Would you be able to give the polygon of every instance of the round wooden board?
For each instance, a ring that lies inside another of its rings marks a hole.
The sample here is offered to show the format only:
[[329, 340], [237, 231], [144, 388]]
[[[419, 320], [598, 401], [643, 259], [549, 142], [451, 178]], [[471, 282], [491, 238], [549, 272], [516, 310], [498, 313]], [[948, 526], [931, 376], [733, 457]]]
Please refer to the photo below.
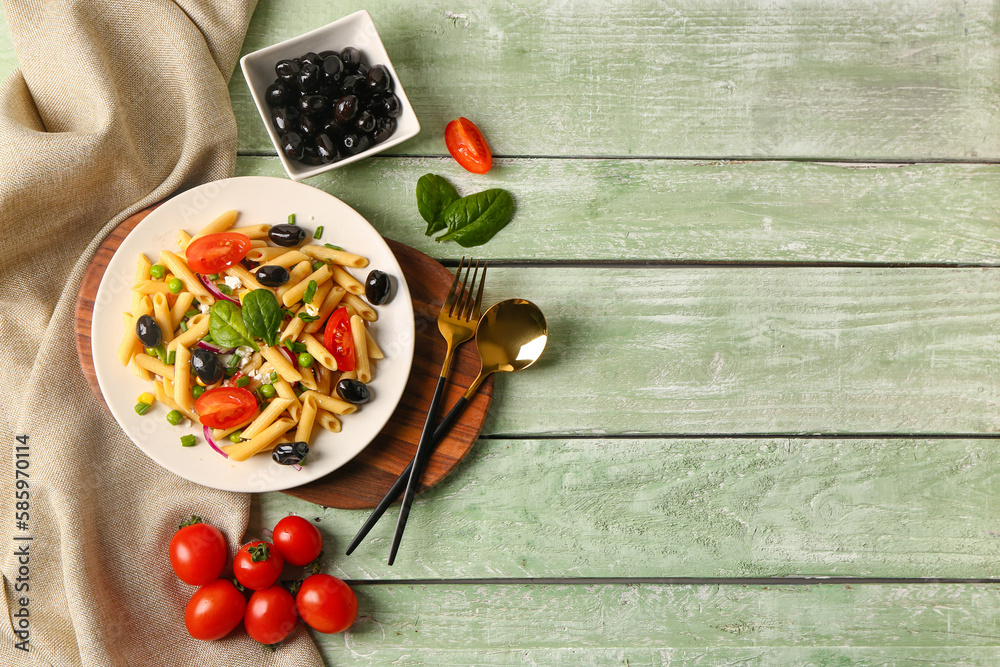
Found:
[[[365, 449], [346, 465], [319, 480], [284, 492], [326, 507], [346, 509], [374, 508], [413, 457], [447, 347], [437, 328], [437, 315], [453, 280], [453, 274], [430, 257], [408, 246], [386, 239], [404, 272], [412, 297], [415, 319], [415, 354], [411, 371], [403, 396], [387, 425]], [[152, 211], [153, 207], [134, 215], [122, 222], [98, 248], [83, 278], [76, 305], [75, 332], [78, 353], [84, 375], [99, 401], [106, 406], [97, 381], [91, 350], [91, 316], [100, 282], [112, 256], [131, 230]], [[434, 486], [446, 477], [460, 462], [476, 442], [492, 399], [493, 379], [491, 375], [467, 407], [463, 415], [431, 457], [421, 478], [421, 490]], [[479, 358], [474, 344], [465, 344], [457, 350], [439, 418], [456, 402], [479, 372]]]

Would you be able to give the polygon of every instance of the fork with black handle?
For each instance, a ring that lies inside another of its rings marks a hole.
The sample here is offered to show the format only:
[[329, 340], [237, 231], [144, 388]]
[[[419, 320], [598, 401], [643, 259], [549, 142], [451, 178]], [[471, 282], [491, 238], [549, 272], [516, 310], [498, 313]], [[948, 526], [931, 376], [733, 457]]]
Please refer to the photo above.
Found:
[[[447, 297], [438, 316], [438, 327], [447, 344], [446, 353], [414, 458], [411, 463], [412, 467], [403, 496], [388, 560], [389, 565], [393, 565], [424, 466], [433, 448], [434, 423], [453, 358], [455, 348], [473, 337], [481, 316], [481, 305], [487, 265], [482, 265], [482, 275], [479, 274], [480, 264], [477, 260], [474, 273], [471, 258], [465, 268], [465, 276], [459, 289], [458, 283], [464, 261], [463, 257]], [[472, 275], [471, 284], [469, 278], [470, 271]], [[477, 277], [479, 281], [477, 291], [476, 284]]]

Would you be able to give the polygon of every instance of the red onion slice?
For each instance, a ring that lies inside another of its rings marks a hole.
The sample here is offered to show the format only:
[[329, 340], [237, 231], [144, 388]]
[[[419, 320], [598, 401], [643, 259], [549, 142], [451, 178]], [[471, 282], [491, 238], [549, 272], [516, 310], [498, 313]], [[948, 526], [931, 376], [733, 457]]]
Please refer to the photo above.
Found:
[[203, 284], [215, 297], [229, 301], [239, 306], [242, 305], [240, 301], [232, 296], [223, 294], [214, 283], [201, 274], [197, 274], [198, 278]]
[[204, 435], [207, 441], [211, 447], [225, 458], [229, 458], [227, 454], [216, 444], [212, 437], [212, 432], [210, 427], [204, 425]]
[[196, 344], [197, 347], [210, 351], [217, 354], [227, 354], [232, 353], [235, 348], [227, 348], [216, 345], [202, 341], [198, 341]]

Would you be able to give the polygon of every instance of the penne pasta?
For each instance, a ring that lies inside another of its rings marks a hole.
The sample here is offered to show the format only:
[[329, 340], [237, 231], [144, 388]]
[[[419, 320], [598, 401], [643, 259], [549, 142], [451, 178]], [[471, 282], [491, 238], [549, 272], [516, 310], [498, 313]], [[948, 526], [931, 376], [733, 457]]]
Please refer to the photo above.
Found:
[[276, 290], [276, 295], [280, 303], [284, 294], [311, 273], [311, 264], [307, 261], [302, 261], [294, 266], [290, 271], [290, 277], [288, 282]]
[[356, 362], [355, 370], [358, 380], [367, 384], [371, 382], [372, 377], [367, 347], [367, 339], [365, 333], [365, 327], [364, 320], [358, 315], [353, 315], [350, 320], [351, 330], [353, 339]]
[[274, 422], [255, 437], [241, 443], [221, 447], [233, 461], [244, 461], [276, 442], [281, 435], [294, 425], [294, 420], [286, 418], [282, 418]]
[[199, 418], [196, 412], [192, 410], [186, 410], [175, 402], [172, 393], [172, 387], [170, 393], [161, 382], [153, 382], [154, 394], [157, 400], [169, 409], [176, 409], [182, 413], [193, 422], [197, 423]]
[[238, 211], [232, 210], [224, 212], [193, 236], [192, 240], [211, 234], [223, 232], [229, 229], [235, 223], [239, 216]]
[[304, 402], [308, 396], [313, 396], [318, 406], [332, 413], [340, 415], [352, 414], [357, 411], [357, 406], [337, 398], [322, 395], [316, 392], [308, 391], [302, 394], [301, 398]]
[[287, 269], [303, 261], [309, 261], [311, 266], [311, 261], [308, 256], [297, 250], [289, 250], [267, 261], [264, 265], [281, 266]]
[[327, 431], [336, 433], [341, 431], [342, 427], [340, 420], [335, 416], [329, 412], [319, 409], [316, 416], [315, 421]]
[[308, 352], [323, 366], [331, 371], [337, 371], [337, 364], [333, 355], [311, 334], [303, 334], [300, 341], [305, 344]]
[[215, 300], [208, 290], [189, 268], [184, 260], [176, 254], [166, 250], [160, 251], [160, 259], [175, 276], [183, 282], [186, 289], [194, 294], [201, 303], [213, 304]]
[[153, 295], [153, 317], [162, 332], [163, 343], [166, 344], [172, 339], [174, 330], [172, 316], [169, 304], [166, 295], [158, 293]]
[[145, 280], [135, 284], [132, 289], [135, 292], [144, 295], [165, 294], [169, 293], [169, 289], [167, 283], [162, 281], [149, 280]]
[[354, 294], [349, 293], [344, 296], [343, 303], [351, 308], [365, 320], [370, 322], [377, 321], [377, 314], [367, 303]]
[[332, 276], [331, 270], [328, 265], [324, 265], [300, 280], [297, 284], [293, 286], [282, 295], [282, 302], [286, 307], [291, 306], [298, 301], [302, 300], [310, 282], [316, 282], [317, 288], [326, 281], [330, 280]]
[[[144, 254], [138, 254], [135, 284], [138, 284], [148, 280], [151, 278], [150, 270], [151, 264]], [[143, 297], [141, 293], [133, 291], [132, 296], [132, 305], [131, 309], [134, 313], [139, 300]]]
[[229, 233], [239, 233], [244, 235], [251, 239], [264, 239], [268, 238], [268, 233], [271, 225], [266, 224], [258, 224], [256, 225], [228, 229]]
[[365, 331], [369, 358], [377, 360], [384, 359], [384, 354], [366, 326]]
[[315, 400], [310, 397], [306, 399], [303, 403], [301, 414], [299, 418], [295, 434], [295, 441], [310, 442], [312, 429], [314, 424], [317, 411], [317, 405]]
[[271, 346], [261, 345], [261, 354], [274, 368], [281, 378], [288, 382], [299, 382], [302, 378], [301, 374], [297, 371], [279, 350]]
[[200, 313], [188, 319], [188, 330], [180, 334], [172, 340], [167, 346], [168, 351], [176, 349], [178, 345], [190, 347], [208, 334], [210, 325], [210, 317], [208, 314]]
[[302, 376], [302, 379], [299, 385], [315, 392], [317, 388], [315, 377], [312, 368], [300, 367], [299, 371]]
[[183, 230], [178, 230], [176, 238], [176, 242], [180, 250], [186, 250], [187, 246], [189, 245], [192, 238], [187, 232]]
[[120, 363], [124, 366], [128, 365], [135, 355], [138, 350], [141, 349], [141, 344], [138, 338], [134, 324], [137, 319], [143, 315], [150, 315], [152, 312], [152, 301], [147, 297], [143, 297], [138, 306], [133, 312], [119, 347], [118, 356]]
[[285, 248], [281, 247], [262, 247], [260, 248], [252, 248], [247, 254], [246, 258], [253, 262], [264, 263], [289, 251]]
[[271, 425], [280, 415], [287, 408], [292, 404], [291, 400], [278, 397], [272, 399], [265, 409], [244, 429], [241, 437], [247, 440], [251, 439]]
[[171, 309], [171, 313], [172, 331], [176, 330], [185, 316], [186, 312], [190, 309], [194, 299], [194, 295], [186, 291], [179, 293]]
[[340, 266], [334, 265], [329, 265], [333, 280], [351, 294], [360, 295], [365, 294], [364, 286]]
[[316, 320], [306, 325], [305, 330], [308, 333], [315, 333], [322, 327], [331, 313], [338, 307], [346, 293], [342, 287], [334, 284], [320, 305], [318, 314]]
[[173, 367], [163, 363], [158, 359], [145, 354], [146, 353], [140, 353], [135, 355], [134, 359], [137, 365], [155, 374], [171, 380], [173, 379]]
[[254, 276], [247, 269], [240, 265], [237, 264], [225, 270], [225, 275], [238, 278], [242, 284], [251, 286], [255, 289], [270, 289], [260, 284]]
[[175, 355], [174, 372], [174, 390], [173, 394], [175, 402], [185, 411], [191, 411], [190, 369], [191, 353], [187, 347], [180, 345], [176, 349]]
[[318, 393], [330, 395], [331, 391], [331, 380], [332, 376], [330, 371], [320, 364], [314, 366], [314, 373], [317, 385], [316, 390]]
[[310, 244], [302, 246], [301, 251], [311, 257], [318, 260], [325, 261], [330, 261], [336, 264], [353, 268], [363, 268], [368, 266], [369, 262], [367, 258], [343, 250]]

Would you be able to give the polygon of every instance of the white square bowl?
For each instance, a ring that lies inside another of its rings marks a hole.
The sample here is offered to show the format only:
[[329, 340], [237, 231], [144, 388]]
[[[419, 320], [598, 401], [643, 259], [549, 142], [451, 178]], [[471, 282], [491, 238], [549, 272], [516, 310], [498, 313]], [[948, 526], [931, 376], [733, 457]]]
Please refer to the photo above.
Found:
[[[274, 147], [287, 173], [292, 180], [299, 181], [357, 161], [406, 141], [419, 133], [420, 126], [368, 11], [361, 10], [317, 29], [247, 54], [240, 59], [242, 70], [255, 103]], [[393, 91], [401, 103], [401, 113], [396, 119], [398, 128], [389, 139], [355, 155], [327, 164], [311, 165], [288, 159], [281, 150], [278, 134], [271, 120], [271, 111], [265, 97], [266, 88], [276, 80], [275, 66], [280, 60], [297, 58], [310, 51], [317, 53], [328, 50], [340, 51], [347, 46], [353, 46], [360, 50], [368, 66], [383, 64], [392, 76]]]

